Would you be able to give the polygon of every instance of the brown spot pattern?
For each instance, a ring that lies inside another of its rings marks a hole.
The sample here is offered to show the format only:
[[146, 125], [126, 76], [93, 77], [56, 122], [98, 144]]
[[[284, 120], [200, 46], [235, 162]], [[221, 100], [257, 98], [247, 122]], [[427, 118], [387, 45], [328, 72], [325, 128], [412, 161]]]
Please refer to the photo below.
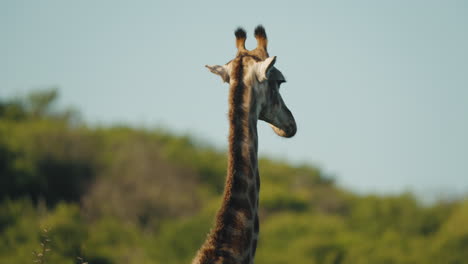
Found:
[[251, 93], [250, 80], [245, 78], [246, 67], [252, 63], [262, 61], [268, 57], [267, 48], [267, 38], [263, 26], [258, 26], [255, 30], [255, 35], [258, 44], [256, 49], [249, 51], [245, 49], [246, 34], [244, 30], [240, 28], [235, 31], [238, 53], [236, 58], [231, 61], [230, 84], [228, 117], [229, 121], [229, 134], [228, 165], [223, 204], [218, 212], [214, 228], [203, 245], [193, 263], [211, 263], [242, 263], [251, 264], [256, 251], [259, 228], [259, 222], [257, 213], [258, 197], [260, 186], [260, 180], [258, 171], [256, 119], [250, 120], [251, 106], [257, 104]]

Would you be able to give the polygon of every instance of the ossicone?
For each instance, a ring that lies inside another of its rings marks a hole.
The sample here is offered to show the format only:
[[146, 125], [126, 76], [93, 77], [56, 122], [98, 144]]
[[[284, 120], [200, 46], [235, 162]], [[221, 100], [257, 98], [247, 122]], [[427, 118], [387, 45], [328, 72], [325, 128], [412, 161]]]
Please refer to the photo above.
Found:
[[267, 36], [264, 28], [262, 25], [258, 25], [255, 29], [254, 33], [255, 37], [257, 40], [257, 47], [266, 51], [267, 49]]
[[236, 40], [236, 46], [239, 51], [241, 51], [245, 50], [246, 32], [243, 28], [239, 27], [238, 27], [235, 32]]

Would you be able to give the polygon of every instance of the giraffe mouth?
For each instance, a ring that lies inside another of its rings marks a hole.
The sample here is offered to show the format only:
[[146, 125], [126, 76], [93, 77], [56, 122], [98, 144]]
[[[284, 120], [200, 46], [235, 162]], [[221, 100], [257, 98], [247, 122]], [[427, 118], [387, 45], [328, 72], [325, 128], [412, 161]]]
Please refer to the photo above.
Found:
[[289, 124], [281, 128], [270, 124], [274, 132], [278, 135], [282, 137], [289, 138], [293, 137], [296, 133], [297, 132], [297, 128], [295, 122], [290, 124]]

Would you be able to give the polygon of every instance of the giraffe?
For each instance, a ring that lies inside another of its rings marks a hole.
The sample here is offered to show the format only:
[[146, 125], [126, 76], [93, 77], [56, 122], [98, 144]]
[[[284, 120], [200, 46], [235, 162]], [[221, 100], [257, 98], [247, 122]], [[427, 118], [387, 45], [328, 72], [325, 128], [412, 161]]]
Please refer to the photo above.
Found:
[[255, 28], [254, 34], [257, 41], [257, 47], [249, 52], [245, 47], [246, 33], [244, 29], [238, 28], [235, 32], [237, 51], [236, 57], [224, 65], [218, 65], [206, 66], [211, 72], [221, 77], [224, 82], [229, 83], [229, 132], [228, 167], [222, 205], [217, 214], [215, 224], [193, 260], [192, 264], [206, 264], [253, 263], [259, 234], [259, 221], [258, 214], [260, 181], [257, 156], [258, 148], [257, 121], [262, 120], [270, 124], [276, 134], [288, 138], [294, 136], [296, 132], [296, 122], [290, 111], [285, 104], [279, 92], [279, 87], [285, 80], [281, 72], [274, 67], [276, 56], [269, 57], [267, 50], [267, 37], [264, 27], [260, 25]]

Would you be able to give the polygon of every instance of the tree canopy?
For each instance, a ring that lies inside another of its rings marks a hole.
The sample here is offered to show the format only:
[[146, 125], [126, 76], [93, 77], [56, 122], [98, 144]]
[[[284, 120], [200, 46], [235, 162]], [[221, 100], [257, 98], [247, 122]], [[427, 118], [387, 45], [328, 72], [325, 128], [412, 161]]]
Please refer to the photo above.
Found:
[[[23, 98], [0, 99], [0, 263], [32, 263], [35, 259], [40, 263], [75, 263], [86, 262], [94, 264], [123, 263], [189, 263], [208, 232], [220, 203], [225, 178], [226, 154], [188, 136], [179, 135], [160, 129], [144, 129], [121, 126], [93, 127], [80, 120], [76, 111], [57, 109], [58, 89], [49, 89], [35, 92]], [[359, 195], [339, 187], [318, 168], [311, 165], [292, 165], [279, 160], [261, 158], [259, 164], [262, 183], [260, 202], [261, 231], [256, 263], [280, 264], [285, 263], [324, 264], [429, 263], [459, 264], [468, 262], [468, 204], [466, 200], [442, 201], [424, 207], [411, 193], [389, 196]]]

